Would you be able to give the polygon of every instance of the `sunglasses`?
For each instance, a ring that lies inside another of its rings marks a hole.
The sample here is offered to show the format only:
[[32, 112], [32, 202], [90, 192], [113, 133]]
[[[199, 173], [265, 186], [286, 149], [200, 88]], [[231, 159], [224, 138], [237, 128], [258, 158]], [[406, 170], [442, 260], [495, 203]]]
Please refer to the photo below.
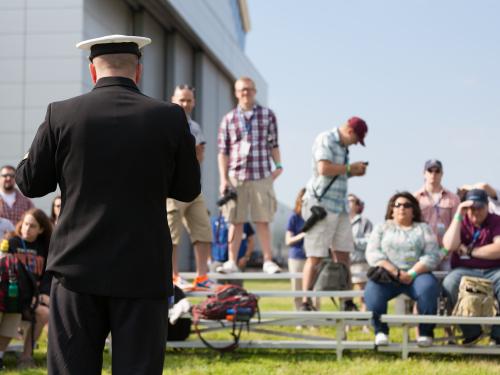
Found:
[[14, 178], [15, 176], [15, 174], [4, 174], [0, 175], [2, 178], [8, 178], [6, 177]]
[[398, 203], [400, 202], [393, 204], [393, 207], [397, 208], [402, 207], [407, 209], [409, 208], [413, 208], [413, 205], [410, 203]]

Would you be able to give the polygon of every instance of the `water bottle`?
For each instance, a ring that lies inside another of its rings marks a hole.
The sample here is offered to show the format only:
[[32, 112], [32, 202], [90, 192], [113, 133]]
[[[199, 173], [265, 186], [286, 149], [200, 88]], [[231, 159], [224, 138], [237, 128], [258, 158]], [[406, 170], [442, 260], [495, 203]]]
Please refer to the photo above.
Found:
[[8, 295], [7, 302], [7, 311], [13, 313], [18, 312], [18, 301], [19, 291], [18, 284], [16, 280], [9, 280], [9, 283], [7, 297]]

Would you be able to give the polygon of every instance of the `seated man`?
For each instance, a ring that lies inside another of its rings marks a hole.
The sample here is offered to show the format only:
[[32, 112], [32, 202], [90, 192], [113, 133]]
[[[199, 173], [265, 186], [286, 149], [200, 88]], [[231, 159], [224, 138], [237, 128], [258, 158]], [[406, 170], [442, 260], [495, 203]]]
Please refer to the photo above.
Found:
[[[494, 283], [494, 290], [497, 300], [500, 300], [500, 216], [488, 212], [488, 195], [486, 191], [481, 189], [472, 189], [466, 193], [464, 202], [459, 205], [453, 220], [443, 238], [443, 246], [452, 253], [451, 262], [452, 271], [446, 277], [443, 282], [444, 291], [452, 307], [456, 304], [462, 276], [471, 276], [489, 279]], [[470, 345], [476, 342], [481, 338], [482, 333], [480, 325], [461, 325], [464, 336], [463, 344]], [[500, 345], [500, 326], [492, 326], [491, 337], [496, 345]]]
[[488, 197], [488, 204], [489, 212], [500, 216], [500, 190], [499, 190], [484, 182], [480, 182], [472, 185], [467, 184], [460, 187], [457, 192], [458, 196], [463, 200], [467, 192], [473, 189], [482, 189], [487, 193]]
[[[223, 216], [215, 216], [211, 218], [213, 240], [212, 245], [210, 271], [215, 272], [218, 267], [228, 260], [228, 253], [229, 239], [232, 234], [230, 227], [225, 220]], [[243, 232], [242, 239], [238, 253], [237, 264], [239, 269], [244, 270], [250, 258], [254, 248], [254, 235], [255, 233], [250, 223], [246, 222], [243, 227]]]

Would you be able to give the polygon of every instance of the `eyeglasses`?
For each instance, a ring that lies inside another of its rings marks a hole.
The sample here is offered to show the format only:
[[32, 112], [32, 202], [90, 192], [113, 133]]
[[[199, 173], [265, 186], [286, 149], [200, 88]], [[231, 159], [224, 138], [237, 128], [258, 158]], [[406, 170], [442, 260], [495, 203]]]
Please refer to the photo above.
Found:
[[397, 208], [402, 207], [407, 209], [409, 208], [413, 208], [413, 205], [410, 203], [400, 203], [398, 202], [394, 204], [393, 207]]
[[247, 87], [240, 89], [235, 90], [238, 92], [254, 92], [255, 90], [255, 88], [245, 88]]
[[433, 174], [437, 174], [441, 173], [441, 170], [439, 169], [428, 169], [427, 172]]
[[6, 177], [14, 178], [15, 176], [15, 174], [4, 174], [0, 175], [2, 178], [8, 178]]

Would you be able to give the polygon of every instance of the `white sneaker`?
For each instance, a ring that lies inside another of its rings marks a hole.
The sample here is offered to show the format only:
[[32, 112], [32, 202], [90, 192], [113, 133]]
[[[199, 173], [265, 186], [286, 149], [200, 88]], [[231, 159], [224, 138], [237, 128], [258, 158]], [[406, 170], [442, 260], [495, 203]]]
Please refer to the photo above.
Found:
[[265, 261], [263, 264], [263, 272], [267, 273], [268, 274], [273, 274], [281, 272], [281, 269], [275, 262], [271, 261]]
[[420, 347], [428, 347], [432, 346], [433, 342], [433, 338], [429, 336], [419, 336], [417, 339], [417, 345]]
[[239, 268], [238, 267], [234, 261], [230, 260], [228, 260], [222, 264], [222, 266], [217, 267], [216, 271], [222, 273], [231, 273], [240, 272]]
[[380, 332], [376, 334], [375, 339], [375, 345], [378, 346], [385, 346], [389, 345], [389, 338], [387, 334]]

